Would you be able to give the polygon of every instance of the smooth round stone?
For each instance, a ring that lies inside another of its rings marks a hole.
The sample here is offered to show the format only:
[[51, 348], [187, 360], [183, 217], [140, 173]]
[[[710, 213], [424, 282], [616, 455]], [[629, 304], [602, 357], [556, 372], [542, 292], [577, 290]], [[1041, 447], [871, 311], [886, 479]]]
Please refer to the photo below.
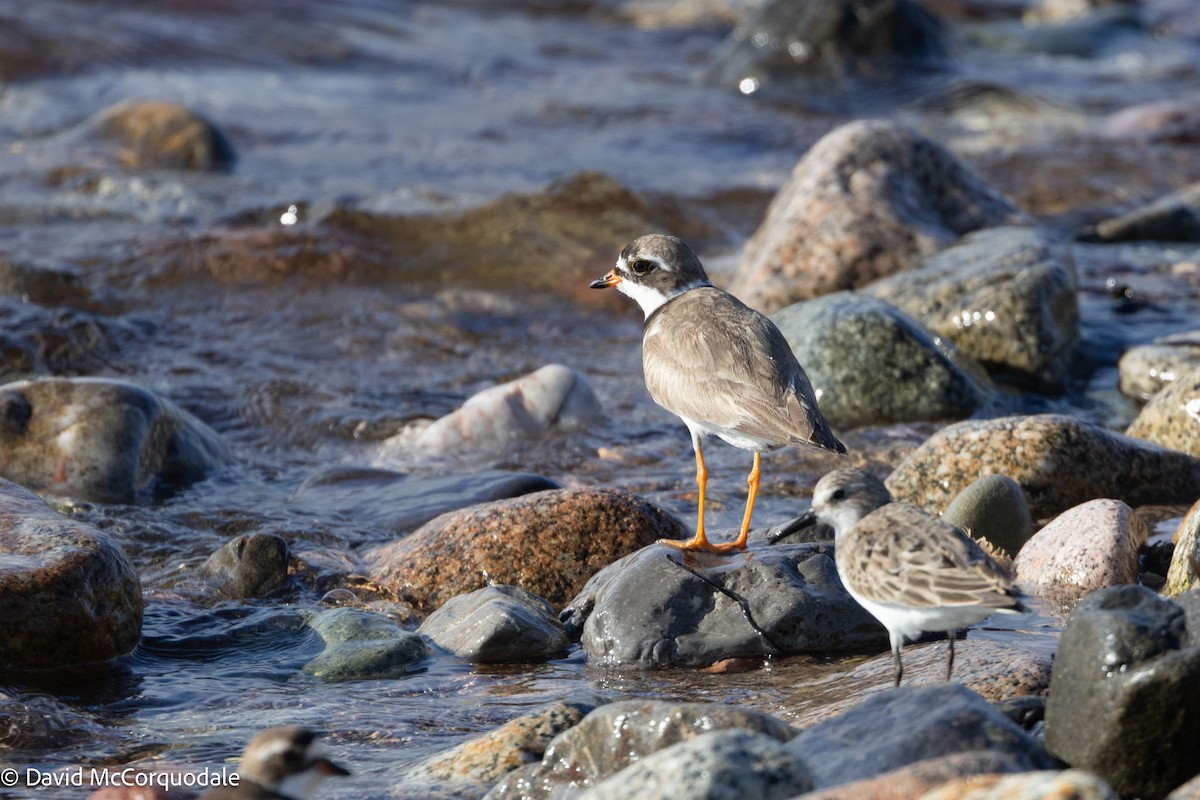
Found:
[[1139, 241], [1143, 240], [1158, 241], [1193, 242], [1200, 241], [1200, 182], [1168, 194], [1145, 206], [1139, 207], [1119, 216], [1103, 220], [1095, 225], [1094, 229], [1086, 232], [1084, 238], [1095, 241], [1108, 242]]
[[1097, 499], [1065, 511], [1033, 536], [1020, 551], [1013, 562], [1017, 582], [1022, 590], [1040, 595], [1063, 609], [1069, 609], [1088, 594], [1107, 587], [1137, 582], [1140, 552], [1148, 541], [1148, 529], [1139, 516], [1126, 504], [1117, 500]]
[[1046, 748], [1073, 767], [1089, 770], [1104, 778], [1124, 797], [1161, 798], [1196, 774], [1200, 767], [1193, 756], [1200, 751], [1200, 695], [1193, 688], [1200, 684], [1200, 646], [1189, 633], [1184, 609], [1141, 586], [1129, 585], [1102, 590], [1083, 599], [1068, 618], [1060, 639], [1044, 719]]
[[[435, 421], [417, 435], [411, 446], [417, 450], [434, 453], [468, 450], [499, 451], [519, 441], [540, 439], [555, 431], [567, 431], [594, 424], [604, 417], [600, 402], [584, 376], [562, 365], [551, 364], [515, 380], [489, 388], [469, 398], [459, 409]], [[405, 435], [401, 434], [382, 443], [379, 459], [385, 463], [394, 448], [406, 449], [410, 446]]]
[[201, 573], [220, 596], [230, 598], [251, 598], [268, 596], [287, 581], [289, 552], [286, 541], [278, 535], [262, 532], [255, 532], [238, 536], [226, 543], [209, 557], [201, 568]]
[[53, 512], [40, 498], [12, 483], [0, 479], [0, 621], [0, 670], [10, 672], [53, 669], [107, 661], [130, 652], [140, 641], [143, 609], [140, 579], [122, 550], [106, 533]]
[[1002, 227], [974, 232], [910, 270], [874, 282], [864, 290], [911, 315], [936, 336], [952, 343], [960, 352], [973, 358], [996, 379], [1053, 392], [1062, 390], [1073, 347], [1080, 340], [1075, 269], [1066, 245], [1033, 228]]
[[112, 155], [121, 167], [137, 169], [178, 169], [207, 171], [223, 169], [231, 165], [235, 159], [233, 148], [223, 133], [208, 120], [191, 110], [172, 101], [133, 99], [119, 102], [100, 111], [85, 123], [85, 130], [96, 137], [115, 143], [118, 148]]
[[599, 783], [581, 796], [581, 800], [704, 800], [708, 798], [760, 798], [764, 800], [784, 800], [811, 791], [812, 780], [808, 769], [800, 758], [775, 739], [765, 735], [736, 729], [708, 733], [656, 752]]
[[1132, 506], [1192, 503], [1200, 493], [1200, 459], [1110, 431], [1065, 415], [1042, 414], [960, 422], [942, 429], [909, 454], [885, 481], [895, 500], [911, 502], [940, 514], [957, 494], [982, 475], [1003, 473], [1021, 485], [1035, 520], [1054, 516], [1069, 508], [1097, 498], [1119, 499]]
[[966, 418], [991, 401], [991, 390], [980, 368], [968, 359], [934, 340], [933, 336], [907, 314], [880, 300], [850, 292], [840, 292], [789, 306], [775, 314], [773, 318], [812, 381], [823, 415], [834, 425], [852, 426], [883, 423]]
[[1127, 435], [1153, 442], [1162, 446], [1200, 457], [1200, 367], [1180, 375], [1171, 383], [1150, 399], [1126, 431]]
[[1159, 338], [1150, 344], [1131, 347], [1122, 354], [1118, 366], [1121, 393], [1140, 400], [1147, 400], [1182, 375], [1200, 369], [1200, 331], [1190, 331], [1185, 333]]
[[545, 600], [515, 586], [493, 585], [470, 593], [453, 597], [429, 616], [417, 631], [438, 645], [453, 652], [457, 657], [479, 663], [543, 660], [567, 649], [569, 642], [563, 625]]
[[1189, 509], [1173, 537], [1174, 547], [1162, 594], [1169, 597], [1177, 597], [1194, 589], [1200, 588], [1200, 500]]
[[232, 454], [216, 432], [163, 397], [128, 382], [96, 378], [48, 378], [0, 385], [0, 475], [29, 488], [94, 502], [127, 503], [152, 498], [203, 478], [232, 461]]
[[773, 199], [764, 220], [747, 245], [730, 290], [749, 305], [769, 313], [793, 303], [831, 292], [856, 288], [884, 276], [907, 270], [974, 229], [1026, 222], [1024, 215], [962, 164], [953, 154], [932, 140], [891, 121], [866, 120], [841, 125], [817, 142], [796, 166], [790, 179]]
[[953, 499], [942, 515], [943, 520], [968, 532], [976, 538], [984, 538], [995, 547], [1011, 556], [1018, 552], [1033, 533], [1034, 525], [1025, 495], [1018, 483], [1005, 475], [985, 475], [972, 482]]
[[412, 671], [429, 653], [428, 647], [420, 636], [400, 628], [383, 616], [348, 607], [340, 607], [321, 612], [308, 620], [308, 626], [318, 633], [326, 643], [326, 650], [302, 667], [305, 672], [327, 683], [334, 683], [355, 680], [374, 680], [398, 678]]

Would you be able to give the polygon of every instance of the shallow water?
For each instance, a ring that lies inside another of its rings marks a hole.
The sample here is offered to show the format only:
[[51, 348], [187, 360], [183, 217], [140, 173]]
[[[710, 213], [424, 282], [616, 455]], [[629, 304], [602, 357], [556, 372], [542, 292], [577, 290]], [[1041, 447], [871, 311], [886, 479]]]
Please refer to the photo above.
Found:
[[[978, 49], [966, 35], [957, 44], [957, 68], [899, 93], [867, 89], [846, 97], [740, 93], [696, 80], [728, 30], [718, 23], [679, 28], [638, 27], [605, 6], [547, 12], [548, 3], [498, 10], [486, 4], [284, 0], [222, 5], [0, 0], [0, 23], [62, 43], [0, 86], [0, 257], [69, 269], [92, 292], [91, 306], [130, 325], [117, 350], [89, 374], [123, 377], [164, 393], [223, 433], [236, 452], [239, 466], [152, 507], [76, 505], [69, 511], [106, 529], [124, 546], [141, 573], [147, 601], [143, 644], [114, 675], [79, 683], [13, 684], [4, 691], [54, 695], [98, 725], [69, 747], [5, 754], [17, 766], [119, 765], [217, 767], [232, 760], [252, 733], [268, 724], [308, 723], [328, 731], [334, 752], [356, 775], [328, 786], [328, 797], [381, 797], [416, 760], [554, 699], [646, 696], [737, 701], [798, 721], [815, 703], [855, 696], [844, 675], [863, 659], [788, 658], [747, 674], [627, 673], [588, 667], [579, 653], [543, 665], [478, 669], [438, 657], [406, 679], [325, 686], [297, 672], [322, 646], [300, 616], [319, 607], [325, 579], [353, 569], [356, 553], [391, 536], [373, 517], [296, 503], [295, 491], [321, 467], [371, 464], [379, 441], [415, 420], [444, 414], [477, 390], [556, 361], [584, 371], [603, 400], [609, 418], [587, 432], [493, 456], [413, 457], [395, 466], [420, 474], [453, 474], [495, 467], [538, 472], [567, 485], [617, 486], [635, 491], [690, 521], [694, 505], [692, 452], [683, 427], [651, 402], [641, 383], [638, 311], [583, 292], [532, 292], [403, 279], [215, 283], [203, 270], [182, 268], [158, 243], [185, 241], [234, 218], [276, 219], [293, 203], [301, 209], [298, 229], [338, 206], [401, 214], [459, 209], [588, 170], [600, 170], [637, 192], [655, 191], [687, 202], [713, 230], [703, 254], [718, 280], [727, 276], [773, 191], [812, 142], [840, 122], [864, 114], [894, 115], [940, 138], [1029, 211], [1060, 231], [1197, 179], [1200, 158], [1188, 144], [1104, 143], [1088, 131], [1101, 116], [1131, 104], [1200, 92], [1196, 31], [1099, 37], [1097, 58]], [[1119, 349], [1194, 324], [1200, 281], [1174, 264], [1200, 261], [1200, 247], [1076, 245], [1085, 344], [1072, 393], [1053, 404], [1119, 427], [1137, 408], [1114, 392]], [[121, 172], [97, 160], [77, 128], [93, 112], [128, 97], [166, 97], [198, 110], [228, 132], [239, 159], [228, 173]], [[281, 532], [316, 576], [282, 601], [211, 604], [193, 572], [221, 542], [248, 529]], [[774, 525], [797, 514], [829, 459], [785, 450], [767, 457], [756, 523]], [[1047, 105], [1037, 117], [920, 102], [962, 80], [984, 80], [1038, 95]], [[710, 525], [721, 531], [740, 522], [748, 454], [717, 444], [710, 448]], [[844, 432], [843, 439], [868, 465], [892, 465], [937, 427], [912, 425]], [[1054, 622], [1034, 616], [1017, 629], [972, 632], [1044, 651], [1053, 645]], [[1011, 45], [1023, 35], [1007, 21], [960, 30]], [[51, 180], [63, 166], [79, 168], [83, 177]], [[1155, 14], [1187, 5], [1151, 2]]]

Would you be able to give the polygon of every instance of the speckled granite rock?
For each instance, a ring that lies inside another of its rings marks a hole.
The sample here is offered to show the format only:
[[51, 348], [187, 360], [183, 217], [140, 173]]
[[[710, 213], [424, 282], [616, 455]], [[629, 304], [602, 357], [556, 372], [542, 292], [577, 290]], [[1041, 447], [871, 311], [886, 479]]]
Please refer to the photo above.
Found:
[[1072, 766], [1093, 771], [1109, 782], [1122, 796], [1159, 800], [1200, 771], [1195, 755], [1200, 749], [1200, 696], [1193, 688], [1200, 684], [1200, 643], [1187, 631], [1184, 609], [1144, 587], [1132, 585], [1102, 590], [1082, 599], [1068, 619], [1060, 639], [1044, 721], [1046, 749]]
[[802, 760], [777, 740], [767, 735], [734, 729], [707, 733], [656, 752], [609, 777], [581, 795], [581, 800], [707, 800], [711, 798], [761, 798], [765, 800], [784, 800], [809, 791], [812, 787], [811, 775]]
[[517, 585], [559, 606], [577, 594], [591, 575], [605, 565], [660, 538], [689, 538], [683, 523], [634, 495], [614, 490], [566, 489], [533, 493], [512, 499], [479, 505], [440, 516], [406, 538], [366, 553], [371, 578], [422, 610], [434, 609], [454, 596], [496, 583]]
[[210, 556], [201, 567], [200, 572], [219, 596], [230, 598], [250, 598], [266, 596], [282, 586], [287, 580], [289, 552], [286, 541], [278, 535], [264, 532], [254, 532], [238, 536], [227, 542]]
[[1025, 769], [1053, 769], [1053, 761], [1035, 740], [975, 693], [958, 684], [946, 683], [930, 687], [902, 687], [870, 695], [854, 709], [805, 729], [789, 742], [788, 747], [803, 758], [812, 771], [816, 787], [822, 789], [870, 778], [927, 758], [983, 750], [1001, 754]]
[[990, 402], [991, 389], [979, 366], [944, 345], [937, 344], [927, 330], [904, 313], [882, 301], [849, 292], [840, 292], [789, 306], [775, 314], [773, 318], [806, 371], [818, 395], [822, 413], [832, 424], [849, 426], [906, 421], [957, 419], [967, 417]]
[[134, 99], [122, 101], [99, 112], [84, 124], [84, 130], [95, 137], [114, 142], [119, 148], [111, 155], [121, 167], [139, 169], [179, 169], [207, 171], [229, 167], [235, 159], [234, 151], [227, 138], [210, 122], [193, 111], [173, 102], [161, 100]]
[[1182, 375], [1200, 368], [1200, 330], [1157, 338], [1149, 344], [1131, 347], [1122, 354], [1118, 364], [1121, 392], [1136, 399], [1147, 400]]
[[580, 642], [592, 663], [650, 668], [674, 665], [705, 666], [729, 657], [760, 657], [767, 654], [853, 649], [873, 645], [886, 646], [885, 630], [847, 594], [837, 576], [830, 543], [788, 545], [754, 545], [744, 554], [725, 556], [690, 553], [685, 563], [714, 583], [745, 598], [755, 623], [769, 638], [769, 642], [749, 623], [740, 604], [670, 560], [679, 558], [679, 550], [661, 545], [649, 546], [599, 571], [566, 607], [568, 630], [581, 632]]
[[953, 245], [925, 260], [919, 267], [874, 282], [864, 290], [911, 315], [935, 335], [953, 343], [958, 350], [976, 360], [996, 378], [1049, 391], [1061, 391], [1072, 349], [1079, 338], [1075, 267], [1066, 246], [1035, 229], [1004, 227], [974, 232]]
[[564, 628], [547, 601], [518, 587], [494, 585], [452, 598], [430, 615], [417, 631], [438, 645], [453, 652], [457, 657], [480, 663], [542, 660], [565, 650], [569, 644]]
[[120, 547], [104, 532], [56, 513], [32, 493], [5, 480], [0, 480], [0, 615], [0, 671], [49, 669], [106, 661], [132, 651], [141, 637], [143, 605], [139, 577]]
[[1119, 800], [1117, 793], [1104, 781], [1092, 773], [1081, 770], [1068, 769], [1060, 771], [1038, 771], [1015, 775], [982, 775], [952, 780], [921, 796], [919, 800], [1048, 800], [1053, 797], [1074, 800]]
[[391, 449], [411, 447], [425, 452], [440, 453], [455, 451], [501, 450], [518, 441], [541, 438], [554, 431], [571, 430], [603, 418], [600, 402], [587, 381], [580, 373], [561, 365], [552, 364], [509, 382], [489, 388], [471, 397], [457, 410], [426, 427], [410, 441], [409, 435], [401, 434], [384, 442], [379, 453], [379, 461], [386, 464]]
[[116, 380], [89, 378], [49, 378], [0, 385], [0, 475], [29, 488], [96, 502], [129, 503], [198, 480], [232, 460], [231, 452], [213, 430], [166, 399], [136, 385]]
[[[1200, 587], [1200, 501], [1196, 502], [1188, 511], [1173, 537], [1174, 547], [1165, 585], [1161, 593], [1170, 597], [1176, 597], [1184, 593]], [[1200, 631], [1194, 635], [1200, 636]]]
[[1119, 499], [1132, 506], [1193, 502], [1200, 493], [1200, 460], [1091, 425], [1064, 415], [1046, 414], [963, 422], [944, 428], [911, 453], [885, 481], [894, 498], [941, 512], [955, 495], [980, 476], [993, 473], [1009, 475], [1022, 487], [1034, 518], [1045, 518], [1097, 497]]
[[911, 267], [964, 234], [980, 228], [1024, 222], [1024, 216], [938, 144], [902, 126], [882, 120], [864, 120], [840, 126], [815, 144], [797, 165], [788, 183], [777, 193], [761, 225], [747, 245], [731, 291], [752, 306], [770, 312], [797, 301], [844, 289], [851, 289]]
[[1129, 506], [1118, 500], [1096, 499], [1067, 510], [1035, 534], [1015, 558], [1013, 564], [1017, 583], [1023, 591], [1042, 596], [1067, 611], [1088, 594], [1107, 587], [1138, 582], [1139, 551], [1145, 547], [1149, 536], [1147, 526]]
[[400, 677], [412, 671], [417, 664], [428, 655], [429, 650], [423, 639], [414, 633], [400, 629], [391, 621], [383, 616], [349, 607], [341, 607], [320, 612], [307, 621], [308, 626], [318, 633], [326, 644], [325, 650], [302, 667], [305, 672], [327, 683], [334, 683], [355, 680], [374, 680]]
[[716, 730], [737, 729], [764, 734], [779, 741], [788, 741], [796, 733], [787, 724], [769, 715], [731, 705], [700, 703], [676, 703], [648, 700], [629, 700], [601, 706], [589, 714], [577, 725], [555, 738], [540, 763], [519, 769], [506, 776], [487, 796], [490, 800], [544, 800], [574, 789], [586, 789], [652, 754], [670, 746]]
[[480, 787], [479, 797], [510, 772], [524, 765], [541, 761], [548, 746], [555, 737], [578, 724], [594, 708], [590, 704], [560, 701], [510, 721], [496, 729], [421, 762], [409, 771], [397, 789], [411, 792], [442, 784], [473, 784]]
[[1023, 771], [1022, 767], [1003, 754], [982, 750], [935, 757], [918, 761], [880, 775], [817, 791], [805, 795], [805, 800], [902, 800], [919, 797], [932, 788], [960, 778], [970, 780], [972, 776], [1009, 774]]
[[1125, 434], [1196, 456], [1200, 456], [1200, 367], [1183, 374], [1150, 399], [1128, 428]]
[[967, 530], [977, 538], [984, 538], [995, 547], [1011, 556], [1017, 553], [1033, 533], [1034, 528], [1027, 500], [1019, 484], [1007, 475], [992, 474], [983, 476], [971, 482], [953, 499], [942, 514], [943, 519], [954, 526]]

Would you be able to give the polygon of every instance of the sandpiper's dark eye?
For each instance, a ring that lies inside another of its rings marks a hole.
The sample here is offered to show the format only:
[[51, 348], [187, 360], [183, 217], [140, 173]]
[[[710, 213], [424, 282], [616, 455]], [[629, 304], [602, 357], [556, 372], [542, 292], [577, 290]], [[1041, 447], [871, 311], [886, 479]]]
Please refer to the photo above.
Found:
[[643, 259], [636, 259], [630, 265], [631, 271], [636, 275], [643, 276], [648, 274], [654, 270], [657, 265], [651, 261]]
[[830, 495], [830, 499], [835, 501], [840, 500], [845, 498], [846, 494], [843, 489], [837, 489]]

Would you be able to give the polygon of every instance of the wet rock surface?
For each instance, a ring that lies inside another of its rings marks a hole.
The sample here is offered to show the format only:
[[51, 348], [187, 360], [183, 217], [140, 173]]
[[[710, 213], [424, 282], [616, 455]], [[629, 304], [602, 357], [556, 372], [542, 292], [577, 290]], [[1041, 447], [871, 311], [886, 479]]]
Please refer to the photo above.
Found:
[[[591, 663], [645, 668], [678, 665], [702, 666], [730, 657], [760, 657], [771, 654], [854, 649], [886, 642], [886, 631], [844, 591], [836, 572], [831, 544], [753, 546], [747, 553], [724, 556], [687, 554], [681, 567], [678, 549], [656, 544], [626, 557], [598, 572], [564, 610], [569, 631], [576, 631]], [[745, 609], [735, 597], [745, 599]]]
[[8, 378], [24, 378], [31, 374], [70, 375], [99, 369], [121, 358], [123, 344], [145, 339], [150, 325], [103, 317], [87, 310], [67, 307], [47, 308], [15, 298], [0, 298], [0, 376]]
[[986, 474], [1006, 474], [1022, 487], [1034, 518], [1045, 518], [1095, 498], [1119, 499], [1131, 506], [1193, 502], [1200, 493], [1200, 462], [1193, 457], [1120, 435], [1064, 415], [1046, 414], [957, 423], [945, 428], [928, 439], [898, 465], [886, 482], [894, 498], [940, 511], [971, 482]]
[[734, 729], [765, 735], [780, 742], [788, 741], [795, 733], [788, 725], [768, 715], [731, 705], [700, 703], [675, 703], [641, 700], [631, 700], [604, 705], [591, 712], [580, 723], [561, 734], [552, 742], [541, 762], [511, 773], [488, 793], [489, 800], [541, 800], [572, 789], [586, 789], [657, 752], [715, 731]]
[[111, 155], [120, 166], [135, 169], [176, 169], [206, 171], [227, 168], [235, 161], [234, 150], [227, 137], [207, 119], [178, 103], [162, 100], [127, 100], [102, 110], [84, 125], [89, 135], [114, 143], [118, 149]]
[[1084, 232], [1084, 238], [1104, 242], [1118, 242], [1143, 240], [1200, 242], [1200, 184], [1194, 184], [1177, 192], [1173, 192], [1146, 206], [1135, 209], [1120, 216], [1101, 221], [1092, 229]]
[[1189, 633], [1183, 608], [1140, 586], [1120, 586], [1100, 591], [1079, 602], [1063, 629], [1045, 714], [1046, 749], [1076, 768], [1091, 770], [1105, 779], [1122, 795], [1159, 799], [1194, 776], [1199, 768], [1190, 755], [1200, 747], [1200, 699], [1188, 688], [1200, 680], [1200, 648]]
[[1139, 400], [1147, 400], [1182, 375], [1200, 369], [1200, 331], [1189, 331], [1158, 338], [1149, 344], [1131, 347], [1122, 354], [1118, 365], [1120, 376], [1119, 386], [1122, 393]]
[[631, 494], [612, 490], [568, 489], [528, 494], [518, 498], [479, 505], [437, 517], [403, 540], [374, 549], [366, 554], [372, 579], [420, 609], [434, 609], [455, 595], [479, 589], [492, 582], [517, 585], [559, 606], [578, 593], [591, 575], [616, 559], [661, 538], [689, 538], [686, 529], [677, 519]]
[[843, 124], [811, 147], [772, 202], [764, 220], [747, 245], [730, 290], [748, 304], [769, 313], [797, 301], [840, 290], [851, 289], [917, 265], [922, 257], [932, 254], [973, 229], [1023, 222], [1023, 215], [937, 143], [893, 122], [869, 120]]
[[303, 666], [303, 671], [326, 683], [335, 683], [358, 680], [376, 680], [398, 678], [412, 671], [429, 653], [428, 647], [418, 634], [400, 629], [390, 620], [380, 615], [343, 606], [322, 612], [307, 621], [308, 626], [320, 635], [326, 644], [325, 651]]
[[141, 637], [143, 604], [139, 577], [123, 551], [108, 535], [92, 527], [58, 515], [30, 491], [0, 479], [0, 617], [5, 621], [0, 631], [0, 669], [7, 672], [53, 669], [107, 661], [132, 651]]
[[967, 358], [936, 342], [927, 330], [903, 312], [882, 301], [849, 292], [840, 292], [789, 306], [774, 314], [774, 319], [817, 390], [822, 413], [831, 423], [849, 426], [904, 421], [963, 419], [991, 402], [991, 390], [981, 370]]
[[0, 385], [0, 475], [29, 488], [99, 502], [126, 503], [144, 499], [201, 479], [233, 459], [222, 439], [206, 425], [162, 397], [136, 385], [116, 380], [83, 378], [69, 379], [51, 378]]
[[973, 358], [996, 378], [1049, 391], [1062, 391], [1072, 349], [1079, 337], [1075, 268], [1065, 245], [1034, 229], [1006, 227], [974, 232], [913, 268], [870, 284], [864, 291], [899, 308], [923, 324], [933, 334], [953, 343], [959, 351]]
[[953, 754], [986, 751], [1006, 757], [1024, 769], [1053, 769], [1053, 761], [1037, 742], [979, 696], [958, 684], [944, 684], [934, 687], [902, 687], [872, 695], [850, 711], [801, 731], [787, 746], [808, 762], [818, 790], [873, 777], [925, 759]]
[[1035, 531], [1028, 504], [1023, 491], [1017, 482], [1005, 475], [994, 474], [980, 477], [966, 486], [948, 505], [941, 516], [946, 522], [967, 531], [975, 538], [983, 538], [1010, 557], [1017, 554]]
[[1108, 587], [1138, 582], [1139, 553], [1146, 545], [1149, 533], [1146, 525], [1128, 505], [1118, 500], [1098, 499], [1067, 510], [1035, 534], [1020, 551], [1013, 563], [1017, 583], [1023, 591], [1038, 594], [1062, 609], [1069, 609], [1089, 594]]
[[463, 659], [482, 663], [541, 660], [565, 651], [569, 642], [562, 624], [546, 601], [517, 587], [509, 586], [490, 586], [470, 593], [451, 598], [424, 621], [417, 632]]
[[283, 586], [287, 579], [289, 554], [286, 541], [278, 535], [262, 532], [239, 535], [224, 545], [210, 556], [201, 567], [201, 573], [219, 596], [230, 598], [249, 598], [266, 596]]
[[1189, 509], [1173, 536], [1174, 548], [1162, 593], [1169, 597], [1176, 597], [1196, 588], [1200, 588], [1200, 500]]
[[1200, 368], [1195, 368], [1179, 376], [1148, 401], [1146, 405], [1126, 430], [1126, 434], [1195, 456], [1200, 456]]

